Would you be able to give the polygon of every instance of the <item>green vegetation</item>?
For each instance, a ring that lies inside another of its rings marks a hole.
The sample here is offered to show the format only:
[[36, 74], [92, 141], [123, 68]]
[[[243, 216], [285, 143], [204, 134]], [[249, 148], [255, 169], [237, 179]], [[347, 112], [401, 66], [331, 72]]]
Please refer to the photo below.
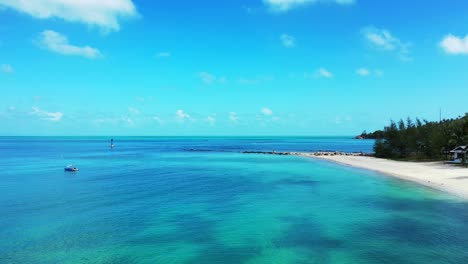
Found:
[[371, 133], [367, 133], [367, 132], [365, 129], [361, 134], [355, 137], [355, 139], [374, 139], [383, 138], [383, 131], [379, 130], [376, 131]]
[[[468, 113], [463, 117], [459, 117], [455, 119], [447, 119], [439, 122], [421, 121], [420, 119], [412, 120], [409, 117], [406, 121], [402, 120], [396, 123], [393, 121], [382, 131], [377, 131], [376, 142], [374, 148], [376, 157], [407, 160], [443, 160], [449, 158], [449, 151], [460, 145], [468, 145]], [[466, 162], [466, 154], [463, 162]]]

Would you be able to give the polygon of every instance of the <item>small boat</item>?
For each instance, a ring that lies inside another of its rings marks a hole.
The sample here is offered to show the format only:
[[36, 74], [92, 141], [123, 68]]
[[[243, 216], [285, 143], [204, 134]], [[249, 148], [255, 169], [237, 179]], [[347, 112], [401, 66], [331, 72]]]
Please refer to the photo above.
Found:
[[68, 171], [75, 172], [80, 170], [76, 167], [72, 165], [69, 165], [63, 169], [66, 171]]

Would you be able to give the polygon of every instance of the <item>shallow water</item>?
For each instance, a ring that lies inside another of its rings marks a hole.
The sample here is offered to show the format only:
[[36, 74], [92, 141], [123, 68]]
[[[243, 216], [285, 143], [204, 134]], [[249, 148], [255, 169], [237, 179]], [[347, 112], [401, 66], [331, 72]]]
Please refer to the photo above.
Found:
[[[317, 150], [370, 151], [373, 142], [334, 138], [116, 138], [116, 149], [109, 150], [107, 138], [0, 138], [0, 263], [465, 263], [468, 258], [468, 204], [447, 194], [371, 172], [302, 157], [241, 154], [242, 150], [312, 151]], [[72, 162], [81, 169], [76, 173], [65, 173], [63, 167]]]

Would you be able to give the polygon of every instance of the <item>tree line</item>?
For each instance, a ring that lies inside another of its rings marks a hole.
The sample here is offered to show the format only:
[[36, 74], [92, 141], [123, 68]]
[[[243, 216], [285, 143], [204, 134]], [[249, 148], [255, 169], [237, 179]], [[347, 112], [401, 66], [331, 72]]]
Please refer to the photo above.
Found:
[[424, 120], [407, 118], [407, 120], [401, 120], [397, 122], [391, 121], [389, 125], [382, 130], [373, 133], [368, 137], [375, 137], [376, 141], [374, 147], [375, 157], [395, 159], [416, 160], [442, 160], [449, 157], [449, 151], [460, 145], [468, 145], [468, 112], [464, 115], [454, 119], [446, 119], [436, 122]]

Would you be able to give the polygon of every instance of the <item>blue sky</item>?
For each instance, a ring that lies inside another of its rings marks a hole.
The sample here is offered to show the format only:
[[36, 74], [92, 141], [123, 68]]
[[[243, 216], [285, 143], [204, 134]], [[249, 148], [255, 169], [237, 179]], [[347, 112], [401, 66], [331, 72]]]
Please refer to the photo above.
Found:
[[381, 128], [391, 120], [409, 116], [437, 120], [441, 107], [443, 117], [451, 118], [468, 112], [468, 2], [463, 0], [443, 1], [299, 0], [183, 1], [80, 0], [54, 0], [20, 1], [0, 0], [0, 135], [352, 135]]

